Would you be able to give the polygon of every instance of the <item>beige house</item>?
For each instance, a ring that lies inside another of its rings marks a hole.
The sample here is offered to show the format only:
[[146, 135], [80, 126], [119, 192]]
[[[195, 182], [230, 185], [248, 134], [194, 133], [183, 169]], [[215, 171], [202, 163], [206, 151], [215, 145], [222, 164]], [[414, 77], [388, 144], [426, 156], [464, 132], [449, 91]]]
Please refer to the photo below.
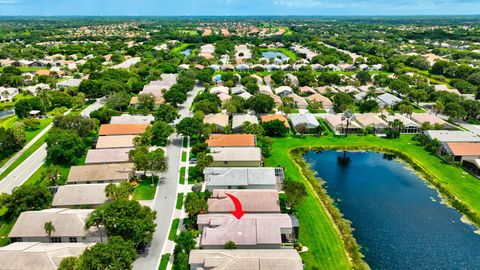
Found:
[[119, 135], [117, 136], [100, 136], [97, 141], [96, 145], [96, 149], [121, 148], [130, 148], [134, 147], [133, 139], [138, 136], [132, 135]]
[[292, 249], [287, 249], [261, 250], [257, 249], [251, 250], [230, 250], [220, 249], [218, 250], [191, 250], [189, 258], [190, 270], [203, 270], [207, 269], [224, 270], [303, 270], [303, 265], [302, 260], [296, 250]]
[[58, 269], [62, 260], [68, 257], [77, 257], [81, 255], [84, 250], [94, 245], [93, 243], [50, 243], [28, 242], [23, 243], [21, 242], [17, 242], [0, 248], [0, 269], [5, 270], [25, 270], [29, 269], [40, 270], [54, 270]]
[[229, 116], [226, 114], [222, 113], [219, 113], [215, 114], [208, 114], [204, 116], [204, 121], [203, 119], [204, 124], [212, 124], [216, 126], [218, 130], [219, 131], [223, 131], [223, 130], [229, 123]]
[[109, 199], [106, 195], [105, 190], [108, 184], [80, 184], [76, 185], [66, 185], [58, 187], [53, 199], [52, 204], [52, 208], [95, 208], [109, 201]]
[[[85, 223], [89, 214], [93, 212], [93, 209], [76, 209], [52, 208], [39, 211], [25, 211], [20, 214], [8, 236], [12, 242], [31, 242], [54, 243], [98, 243], [106, 240], [106, 233], [104, 229], [95, 227], [85, 230]], [[51, 222], [55, 229], [49, 237], [44, 227], [46, 222]]]
[[322, 95], [317, 93], [309, 96], [306, 98], [308, 102], [312, 103], [313, 102], [321, 103], [321, 107], [326, 110], [334, 109], [333, 108], [333, 102], [329, 99], [326, 97]]
[[134, 172], [134, 163], [119, 163], [117, 164], [98, 164], [94, 165], [74, 166], [71, 167], [67, 180], [67, 184], [91, 184], [98, 183], [96, 184], [107, 183], [118, 183], [130, 179], [130, 178]]
[[210, 154], [213, 158], [213, 162], [209, 166], [216, 167], [262, 167], [262, 158], [261, 149], [257, 147], [225, 147], [221, 148], [213, 147], [211, 150]]
[[229, 213], [235, 209], [235, 207], [231, 199], [225, 194], [227, 193], [233, 195], [241, 201], [243, 210], [249, 213], [280, 213], [280, 203], [278, 191], [274, 189], [260, 190], [253, 189], [247, 190], [232, 189], [228, 190], [217, 190], [213, 190], [211, 197], [208, 200], [208, 213]]

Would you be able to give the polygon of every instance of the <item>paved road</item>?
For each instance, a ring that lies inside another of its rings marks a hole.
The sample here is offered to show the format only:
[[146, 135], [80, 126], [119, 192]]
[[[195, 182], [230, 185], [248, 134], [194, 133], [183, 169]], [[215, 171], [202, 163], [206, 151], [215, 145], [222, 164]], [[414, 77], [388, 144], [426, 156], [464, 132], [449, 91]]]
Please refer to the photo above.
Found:
[[[139, 256], [134, 265], [134, 270], [157, 270], [163, 247], [167, 239], [169, 233], [171, 220], [175, 209], [177, 188], [179, 173], [179, 167], [181, 159], [182, 136], [172, 135], [166, 148], [166, 152], [168, 157], [168, 170], [160, 179], [157, 189], [155, 199], [152, 206], [157, 213], [156, 222], [157, 226], [154, 234], [152, 243], [147, 252]], [[204, 88], [195, 88], [188, 96], [187, 100], [179, 109], [180, 118], [176, 122], [176, 123], [183, 118], [191, 115], [189, 110], [194, 98], [199, 91]]]
[[[45, 160], [46, 156], [46, 144], [44, 144], [39, 148], [24, 161], [18, 166], [0, 182], [0, 193], [10, 193], [16, 187], [21, 185], [34, 173], [42, 166]], [[85, 116], [89, 116], [90, 113], [104, 105], [101, 101], [97, 101], [92, 104], [83, 111], [82, 110], [81, 115]]]

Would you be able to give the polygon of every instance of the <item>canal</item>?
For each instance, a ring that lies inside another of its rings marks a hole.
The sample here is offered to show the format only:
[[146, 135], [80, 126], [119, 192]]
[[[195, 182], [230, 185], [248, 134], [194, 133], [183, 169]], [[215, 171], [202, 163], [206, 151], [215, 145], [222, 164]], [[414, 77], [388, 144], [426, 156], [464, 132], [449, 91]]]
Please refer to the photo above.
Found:
[[461, 222], [461, 213], [442, 204], [437, 191], [431, 188], [406, 165], [391, 155], [373, 152], [347, 152], [343, 157], [343, 152], [331, 151], [314, 152], [306, 152], [305, 158], [317, 175], [326, 182], [326, 189], [346, 218], [351, 221], [354, 228], [354, 236], [362, 247], [365, 259], [372, 269], [480, 269], [480, 235], [475, 233], [476, 227]]

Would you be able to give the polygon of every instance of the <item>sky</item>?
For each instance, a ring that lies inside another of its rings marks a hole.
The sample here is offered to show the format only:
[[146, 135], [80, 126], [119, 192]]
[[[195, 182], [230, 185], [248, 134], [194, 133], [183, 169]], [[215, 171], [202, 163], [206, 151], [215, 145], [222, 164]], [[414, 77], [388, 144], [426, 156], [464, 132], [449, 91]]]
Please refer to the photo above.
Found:
[[480, 14], [480, 0], [0, 0], [0, 16], [5, 15], [62, 16], [81, 16], [85, 15], [110, 16], [120, 15], [125, 16], [176, 16], [183, 15], [188, 16], [209, 15], [222, 16], [245, 15], [370, 15], [475, 15]]

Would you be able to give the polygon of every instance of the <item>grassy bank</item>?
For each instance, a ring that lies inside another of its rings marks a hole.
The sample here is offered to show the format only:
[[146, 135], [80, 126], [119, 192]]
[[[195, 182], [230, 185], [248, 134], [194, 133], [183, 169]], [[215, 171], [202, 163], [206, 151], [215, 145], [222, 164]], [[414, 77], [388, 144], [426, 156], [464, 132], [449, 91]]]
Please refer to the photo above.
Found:
[[[476, 223], [480, 225], [480, 180], [466, 172], [462, 169], [448, 164], [438, 157], [430, 154], [412, 140], [413, 135], [404, 135], [399, 139], [392, 140], [371, 136], [351, 136], [347, 138], [330, 136], [326, 137], [284, 138], [274, 139], [272, 154], [266, 161], [266, 166], [281, 166], [285, 168], [286, 176], [294, 180], [308, 182], [310, 169], [302, 174], [303, 159], [295, 161], [295, 157], [306, 150], [317, 149], [372, 150], [393, 153], [408, 163], [437, 189], [449, 203], [467, 216]], [[301, 206], [298, 212], [301, 226], [300, 233], [300, 241], [309, 247], [310, 251], [302, 254], [308, 268], [315, 265], [319, 265], [327, 269], [339, 269], [348, 268], [349, 262], [347, 258], [343, 256], [346, 244], [341, 240], [332, 223], [329, 215], [325, 210], [325, 206], [315, 190], [319, 188], [309, 184], [309, 196], [305, 203]], [[311, 235], [316, 235], [315, 239], [311, 239]]]

